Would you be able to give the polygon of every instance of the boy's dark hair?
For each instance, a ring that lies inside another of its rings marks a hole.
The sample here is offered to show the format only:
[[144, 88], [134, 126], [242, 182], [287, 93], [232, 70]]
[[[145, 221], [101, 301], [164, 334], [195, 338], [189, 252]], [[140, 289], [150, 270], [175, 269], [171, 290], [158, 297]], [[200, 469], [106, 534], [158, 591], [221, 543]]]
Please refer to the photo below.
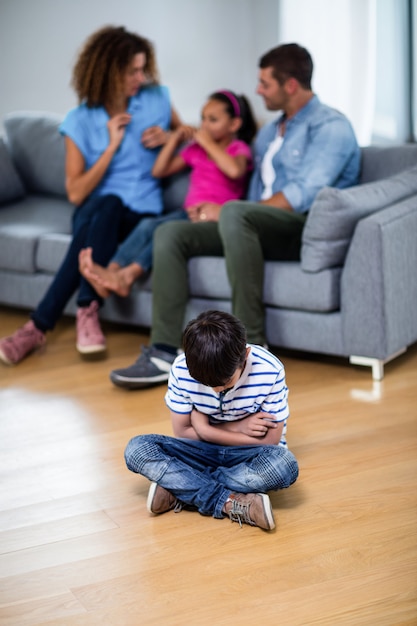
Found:
[[210, 387], [218, 387], [226, 385], [232, 378], [238, 368], [243, 368], [246, 357], [246, 347], [247, 341], [245, 328], [241, 321], [229, 313], [214, 310], [210, 310], [202, 313], [196, 318], [188, 323], [183, 335], [183, 345], [188, 369], [192, 377], [199, 382]]
[[[243, 120], [240, 128], [237, 133], [237, 137], [249, 145], [251, 144], [257, 132], [257, 126], [251, 106], [245, 95], [238, 95], [233, 92], [224, 90], [212, 93], [209, 97], [210, 100], [215, 100], [225, 104], [227, 113], [233, 118], [238, 116]], [[237, 104], [238, 112], [236, 110], [236, 106], [234, 106], [234, 102]]]
[[288, 78], [295, 78], [304, 89], [311, 90], [311, 81], [313, 70], [313, 61], [307, 49], [295, 43], [284, 44], [270, 50], [262, 56], [259, 63], [259, 67], [263, 69], [271, 67], [274, 78], [282, 85]]

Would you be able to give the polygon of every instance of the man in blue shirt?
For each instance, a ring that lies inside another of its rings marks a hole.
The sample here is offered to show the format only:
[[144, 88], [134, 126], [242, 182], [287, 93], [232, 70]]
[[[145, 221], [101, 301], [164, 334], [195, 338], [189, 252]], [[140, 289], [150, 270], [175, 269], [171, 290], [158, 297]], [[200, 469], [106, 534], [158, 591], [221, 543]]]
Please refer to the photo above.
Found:
[[153, 318], [150, 347], [144, 349], [136, 362], [129, 367], [111, 372], [110, 377], [114, 384], [127, 388], [139, 388], [167, 381], [170, 368], [180, 346], [188, 293], [187, 261], [194, 256], [225, 256], [228, 275], [232, 290], [233, 313], [245, 324], [250, 344], [265, 345], [263, 294], [264, 260], [299, 260], [302, 232], [308, 212], [319, 190], [325, 186], [344, 188], [357, 184], [360, 170], [360, 150], [350, 123], [343, 114], [321, 103], [311, 88], [313, 65], [311, 57], [306, 49], [296, 44], [285, 44], [271, 50], [261, 57], [257, 93], [262, 96], [267, 110], [280, 111], [279, 119], [261, 128], [255, 143], [255, 165], [247, 201], [233, 201], [221, 206], [210, 204], [201, 205], [196, 222], [169, 222], [157, 229], [154, 242], [153, 288]]

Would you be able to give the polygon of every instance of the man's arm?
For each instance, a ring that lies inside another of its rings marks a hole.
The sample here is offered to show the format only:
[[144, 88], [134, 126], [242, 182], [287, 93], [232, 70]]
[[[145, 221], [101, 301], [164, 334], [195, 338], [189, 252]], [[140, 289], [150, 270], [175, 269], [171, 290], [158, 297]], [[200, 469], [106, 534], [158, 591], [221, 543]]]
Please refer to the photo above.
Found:
[[[295, 174], [284, 186], [280, 191], [294, 210], [302, 213], [309, 210], [318, 192], [326, 186], [334, 186], [337, 182], [352, 158], [359, 149], [352, 129], [347, 120], [337, 118], [322, 123], [310, 129], [310, 136], [298, 168]], [[355, 184], [356, 180], [352, 179], [351, 184]]]
[[262, 200], [258, 203], [265, 205], [288, 211], [293, 211], [293, 207], [288, 201], [286, 197], [282, 192], [279, 192], [274, 194], [269, 198], [265, 200]]

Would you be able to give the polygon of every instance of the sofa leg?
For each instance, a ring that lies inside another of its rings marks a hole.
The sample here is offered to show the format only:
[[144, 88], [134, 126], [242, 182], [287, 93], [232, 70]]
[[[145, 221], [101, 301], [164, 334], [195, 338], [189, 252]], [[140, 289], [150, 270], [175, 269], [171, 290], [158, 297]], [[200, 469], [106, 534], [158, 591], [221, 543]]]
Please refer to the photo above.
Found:
[[357, 365], [367, 366], [372, 368], [372, 374], [373, 380], [379, 381], [383, 379], [384, 375], [384, 365], [397, 357], [402, 354], [406, 351], [407, 347], [405, 347], [393, 354], [388, 357], [384, 360], [368, 357], [357, 356], [353, 355], [349, 357], [349, 363]]

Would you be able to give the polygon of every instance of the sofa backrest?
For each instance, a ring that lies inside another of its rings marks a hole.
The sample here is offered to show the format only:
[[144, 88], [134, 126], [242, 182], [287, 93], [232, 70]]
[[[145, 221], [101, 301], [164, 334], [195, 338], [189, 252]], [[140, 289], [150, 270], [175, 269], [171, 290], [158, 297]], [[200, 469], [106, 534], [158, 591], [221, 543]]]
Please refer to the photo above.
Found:
[[360, 182], [362, 184], [379, 180], [389, 177], [414, 166], [417, 165], [417, 144], [402, 144], [404, 145], [386, 146], [369, 146], [362, 148], [361, 178]]
[[62, 196], [66, 196], [65, 183], [65, 152], [64, 139], [60, 134], [58, 128], [63, 118], [53, 114], [41, 112], [29, 112], [23, 111], [10, 114], [4, 120], [8, 148], [13, 160], [27, 191], [43, 193]]
[[10, 156], [9, 151], [2, 137], [0, 137], [0, 206], [17, 201], [24, 197], [25, 193], [25, 188]]
[[[27, 191], [62, 196], [66, 196], [65, 183], [65, 150], [64, 139], [59, 132], [59, 126], [63, 118], [56, 114], [32, 111], [22, 111], [9, 114], [4, 121], [6, 131], [7, 147], [14, 164]], [[165, 212], [169, 212], [183, 207], [186, 193], [188, 188], [189, 172], [185, 171], [162, 181]]]

